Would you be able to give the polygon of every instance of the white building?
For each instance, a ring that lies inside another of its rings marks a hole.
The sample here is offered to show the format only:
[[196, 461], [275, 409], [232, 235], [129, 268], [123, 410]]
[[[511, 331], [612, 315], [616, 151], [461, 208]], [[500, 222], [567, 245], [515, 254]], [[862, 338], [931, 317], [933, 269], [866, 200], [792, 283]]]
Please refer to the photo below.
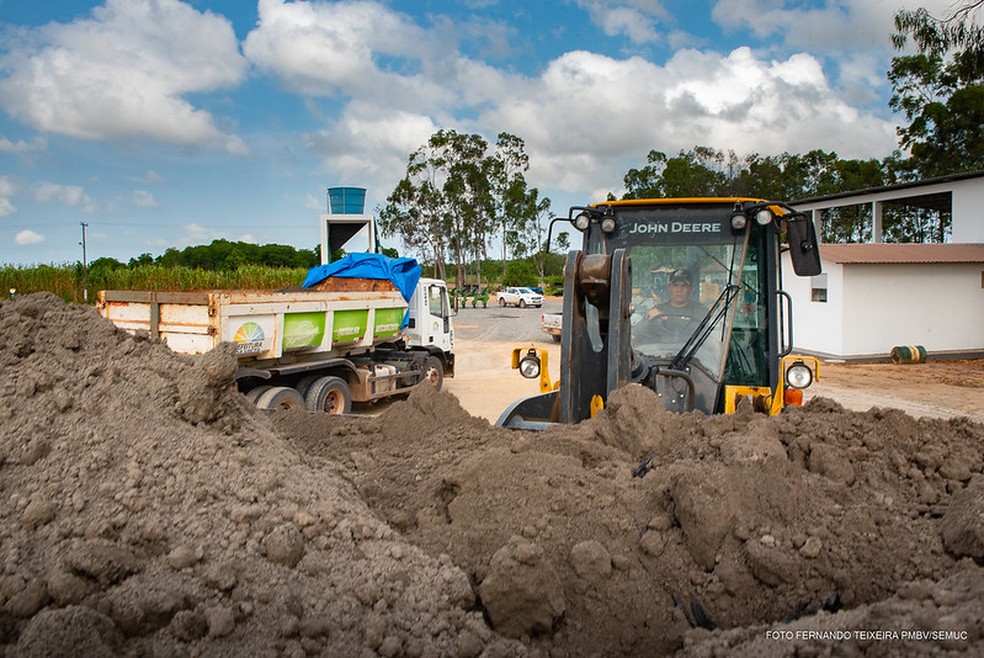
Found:
[[820, 248], [823, 273], [815, 277], [797, 277], [784, 261], [783, 285], [793, 298], [793, 341], [796, 350], [830, 358], [886, 358], [896, 345], [922, 345], [931, 356], [984, 354], [984, 244], [883, 244], [823, 244]]
[[[785, 257], [783, 264], [783, 285], [793, 298], [793, 342], [796, 350], [828, 358], [849, 359], [887, 358], [895, 345], [922, 345], [931, 356], [984, 356], [984, 172], [795, 202], [797, 210], [813, 211], [814, 221], [819, 223], [822, 210], [847, 205], [872, 204], [874, 244], [820, 244], [823, 273], [816, 277], [796, 277]], [[891, 244], [881, 242], [881, 213], [886, 202], [952, 212], [951, 242], [940, 244]]]

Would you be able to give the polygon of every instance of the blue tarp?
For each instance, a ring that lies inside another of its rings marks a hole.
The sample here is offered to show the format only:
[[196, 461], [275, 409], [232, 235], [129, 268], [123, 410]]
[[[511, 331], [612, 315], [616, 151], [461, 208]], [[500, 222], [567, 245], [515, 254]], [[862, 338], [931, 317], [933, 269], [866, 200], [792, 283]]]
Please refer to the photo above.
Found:
[[355, 253], [347, 255], [340, 260], [313, 268], [307, 274], [303, 287], [311, 287], [330, 277], [382, 279], [391, 281], [398, 289], [409, 304], [421, 275], [421, 267], [414, 258], [392, 258], [378, 254], [368, 253]]

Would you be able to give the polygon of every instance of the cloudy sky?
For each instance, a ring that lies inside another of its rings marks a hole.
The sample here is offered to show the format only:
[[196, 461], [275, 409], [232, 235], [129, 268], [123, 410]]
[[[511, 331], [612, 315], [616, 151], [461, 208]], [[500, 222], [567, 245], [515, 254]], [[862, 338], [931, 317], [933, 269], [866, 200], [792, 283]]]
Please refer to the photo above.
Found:
[[847, 157], [884, 157], [896, 147], [895, 120], [887, 107], [892, 17], [900, 8], [922, 6], [942, 15], [950, 0], [382, 0], [374, 1], [192, 0], [0, 0], [0, 264], [64, 263], [81, 260], [81, 223], [87, 223], [87, 258], [128, 258], [223, 238], [313, 248], [319, 240], [318, 214], [325, 211], [325, 188], [338, 185], [366, 186], [370, 209], [382, 203], [405, 171], [407, 156], [441, 128], [481, 134], [491, 141], [503, 130], [523, 138], [530, 158], [529, 182], [552, 200], [555, 214], [620, 191], [626, 169], [643, 165], [650, 149], [672, 153], [698, 145], [766, 155], [822, 149]]

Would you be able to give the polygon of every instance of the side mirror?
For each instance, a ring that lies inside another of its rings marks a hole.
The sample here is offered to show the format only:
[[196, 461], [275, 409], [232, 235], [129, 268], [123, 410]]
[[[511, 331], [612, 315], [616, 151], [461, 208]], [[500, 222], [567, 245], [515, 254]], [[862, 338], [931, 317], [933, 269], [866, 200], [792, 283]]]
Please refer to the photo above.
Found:
[[804, 215], [800, 214], [791, 216], [787, 220], [787, 235], [789, 242], [789, 251], [794, 271], [798, 276], [815, 276], [820, 274], [822, 270], [818, 244], [814, 223]]

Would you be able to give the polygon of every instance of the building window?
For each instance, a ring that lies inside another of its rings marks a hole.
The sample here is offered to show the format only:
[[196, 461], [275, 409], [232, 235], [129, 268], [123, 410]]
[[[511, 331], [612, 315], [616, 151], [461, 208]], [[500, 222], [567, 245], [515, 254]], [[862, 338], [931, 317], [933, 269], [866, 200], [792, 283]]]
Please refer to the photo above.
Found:
[[827, 274], [821, 274], [811, 278], [811, 301], [825, 303], [827, 302]]

